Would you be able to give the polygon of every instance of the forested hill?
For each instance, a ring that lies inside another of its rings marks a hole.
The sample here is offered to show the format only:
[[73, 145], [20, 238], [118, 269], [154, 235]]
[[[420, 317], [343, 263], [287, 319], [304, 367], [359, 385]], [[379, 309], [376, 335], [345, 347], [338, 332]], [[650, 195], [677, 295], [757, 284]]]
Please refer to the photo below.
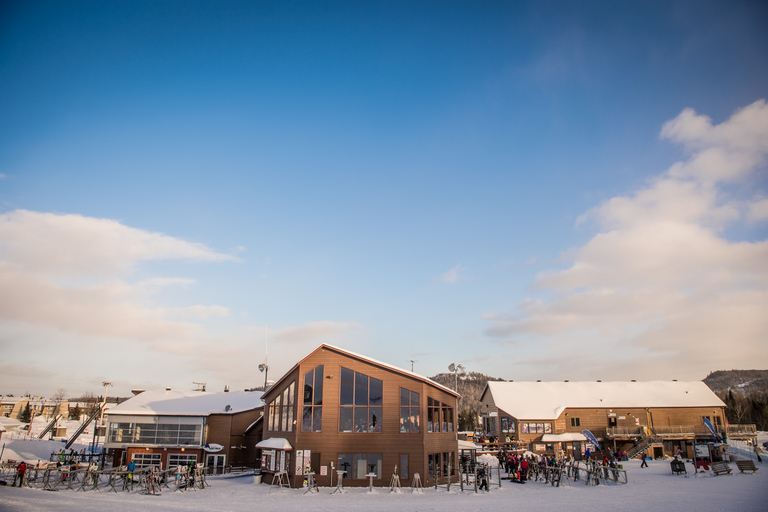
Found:
[[710, 373], [703, 381], [716, 393], [726, 393], [733, 391], [747, 395], [758, 394], [765, 394], [768, 390], [768, 370], [721, 370]]
[[[472, 372], [458, 375], [458, 393], [461, 394], [460, 412], [468, 410], [479, 411], [480, 397], [485, 386], [488, 381], [504, 381], [504, 379], [492, 377], [476, 372]], [[442, 373], [429, 378], [451, 389], [456, 389], [456, 376], [452, 373]]]
[[728, 371], [715, 371], [707, 376], [704, 381], [726, 404], [726, 415], [729, 422], [733, 424], [755, 424], [758, 430], [768, 430], [768, 370], [732, 370]]

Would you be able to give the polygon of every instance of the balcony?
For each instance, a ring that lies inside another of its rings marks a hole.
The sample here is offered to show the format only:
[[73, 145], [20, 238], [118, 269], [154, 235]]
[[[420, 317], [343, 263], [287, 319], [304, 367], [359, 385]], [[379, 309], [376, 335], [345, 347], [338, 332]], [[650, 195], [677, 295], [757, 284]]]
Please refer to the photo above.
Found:
[[756, 425], [752, 424], [730, 424], [727, 428], [727, 434], [729, 438], [755, 438], [757, 435]]
[[630, 439], [645, 437], [644, 427], [640, 426], [631, 426], [629, 427], [608, 427], [606, 430], [606, 437], [611, 438], [632, 438]]

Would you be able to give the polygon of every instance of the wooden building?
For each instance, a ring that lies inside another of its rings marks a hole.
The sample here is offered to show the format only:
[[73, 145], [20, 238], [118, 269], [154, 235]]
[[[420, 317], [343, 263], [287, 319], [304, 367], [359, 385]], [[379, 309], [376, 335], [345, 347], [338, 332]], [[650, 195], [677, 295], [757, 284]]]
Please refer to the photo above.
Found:
[[703, 421], [707, 418], [719, 434], [725, 432], [725, 405], [704, 382], [653, 381], [648, 382], [507, 382], [488, 382], [481, 396], [481, 415], [484, 433], [504, 445], [527, 449], [537, 454], [570, 455], [578, 460], [584, 456], [586, 449], [596, 450], [582, 433], [588, 429], [597, 439], [606, 454], [608, 450], [628, 452], [630, 457], [642, 450], [655, 457], [675, 454], [679, 448], [689, 457], [693, 455], [693, 442], [715, 440]]
[[261, 419], [263, 410], [262, 393], [257, 391], [209, 392], [146, 391], [106, 411], [107, 437], [104, 446], [109, 452], [114, 466], [123, 465], [133, 460], [139, 468], [154, 465], [165, 469], [174, 466], [205, 463], [211, 473], [221, 473], [226, 466], [242, 466], [255, 467], [258, 461], [256, 445], [261, 438]]
[[372, 477], [374, 485], [388, 485], [393, 475], [397, 474], [403, 483], [411, 483], [416, 473], [424, 485], [457, 477], [458, 445], [456, 427], [456, 392], [420, 375], [332, 346], [323, 344], [302, 359], [265, 393], [264, 439], [262, 443], [262, 471], [268, 483], [280, 472], [295, 486], [302, 484], [305, 472], [312, 472], [318, 484], [327, 486], [337, 482], [337, 470], [345, 471], [344, 485], [361, 486], [369, 484]]

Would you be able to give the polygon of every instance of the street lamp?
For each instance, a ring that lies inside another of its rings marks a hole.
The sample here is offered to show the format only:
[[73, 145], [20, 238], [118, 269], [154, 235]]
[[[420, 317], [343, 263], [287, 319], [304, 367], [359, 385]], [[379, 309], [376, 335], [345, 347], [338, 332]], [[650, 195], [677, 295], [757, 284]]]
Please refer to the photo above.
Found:
[[268, 371], [269, 367], [267, 363], [266, 362], [264, 363], [259, 365], [258, 367], [259, 371], [265, 373], [265, 376], [264, 393], [266, 393], [267, 387], [267, 383]]

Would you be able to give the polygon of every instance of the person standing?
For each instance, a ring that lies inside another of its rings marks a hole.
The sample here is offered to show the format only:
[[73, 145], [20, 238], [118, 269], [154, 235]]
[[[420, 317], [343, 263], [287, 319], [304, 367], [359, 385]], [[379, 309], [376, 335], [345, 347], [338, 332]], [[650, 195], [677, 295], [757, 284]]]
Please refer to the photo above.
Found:
[[647, 460], [647, 454], [644, 450], [642, 457], [642, 463], [640, 467], [642, 468], [644, 467], [648, 467]]
[[[22, 487], [23, 485], [25, 474], [26, 474], [27, 466], [25, 461], [21, 461], [19, 465], [17, 467], [17, 477], [18, 483], [19, 481], [18, 487]], [[15, 487], [15, 483], [14, 481], [14, 485]]]
[[763, 453], [761, 448], [759, 445], [759, 443], [755, 442], [754, 449], [754, 451], [757, 457], [758, 462], [762, 464], [762, 460], [761, 455]]

